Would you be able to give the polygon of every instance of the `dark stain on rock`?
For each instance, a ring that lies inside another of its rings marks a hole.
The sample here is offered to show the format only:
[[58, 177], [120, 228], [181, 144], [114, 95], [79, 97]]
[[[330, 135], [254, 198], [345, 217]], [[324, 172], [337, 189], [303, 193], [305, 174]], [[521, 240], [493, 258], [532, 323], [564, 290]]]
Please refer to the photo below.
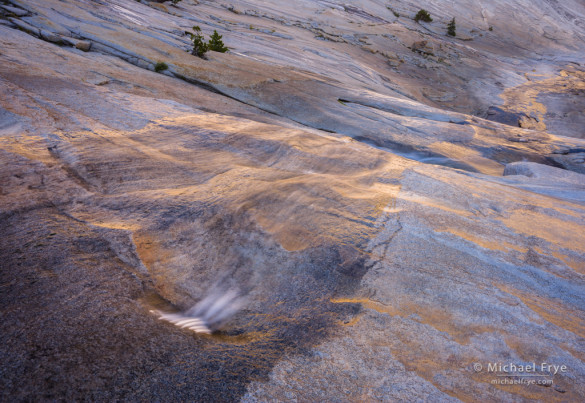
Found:
[[498, 107], [490, 106], [485, 117], [485, 119], [496, 122], [516, 127], [521, 127], [520, 122], [526, 115], [522, 113], [517, 113], [506, 111]]

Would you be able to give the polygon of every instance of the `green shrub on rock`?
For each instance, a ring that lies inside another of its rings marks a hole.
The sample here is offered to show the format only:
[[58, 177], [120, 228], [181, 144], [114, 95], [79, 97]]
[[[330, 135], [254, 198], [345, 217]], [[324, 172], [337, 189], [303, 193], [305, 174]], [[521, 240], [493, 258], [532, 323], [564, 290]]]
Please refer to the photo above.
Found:
[[214, 32], [211, 36], [209, 41], [207, 45], [209, 50], [224, 53], [228, 51], [228, 49], [224, 44], [222, 40], [222, 35], [219, 35], [217, 31], [215, 29]]
[[453, 18], [450, 22], [447, 27], [447, 35], [455, 37], [456, 35], [456, 27], [455, 18]]
[[194, 32], [185, 32], [189, 34], [193, 43], [193, 48], [191, 54], [199, 57], [205, 59], [205, 54], [208, 50], [224, 53], [229, 50], [225, 45], [222, 40], [222, 35], [219, 35], [215, 29], [211, 36], [209, 41], [205, 42], [199, 26], [194, 26], [193, 29]]
[[168, 69], [168, 65], [166, 63], [162, 62], [157, 62], [155, 66], [154, 67], [155, 72], [160, 72]]
[[193, 29], [194, 33], [188, 33], [190, 36], [193, 43], [193, 48], [190, 54], [203, 58], [208, 49], [208, 45], [204, 42], [204, 38], [201, 32], [201, 28], [198, 26], [194, 26]]
[[417, 13], [414, 19], [417, 23], [418, 22], [422, 20], [424, 22], [432, 22], [433, 20], [430, 15], [430, 14], [427, 10], [423, 9], [420, 9]]

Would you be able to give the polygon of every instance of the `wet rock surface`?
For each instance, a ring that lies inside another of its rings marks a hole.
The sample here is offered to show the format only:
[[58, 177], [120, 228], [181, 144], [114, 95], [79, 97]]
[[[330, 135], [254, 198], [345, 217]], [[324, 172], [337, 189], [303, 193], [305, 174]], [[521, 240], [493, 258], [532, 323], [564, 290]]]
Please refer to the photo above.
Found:
[[[239, 1], [228, 4], [184, 0], [177, 4], [142, 1], [11, 1], [0, 8], [0, 358], [0, 388], [2, 401], [59, 400], [250, 401], [393, 401], [397, 400], [468, 401], [577, 401], [583, 395], [585, 318], [585, 143], [580, 131], [583, 78], [583, 4], [538, 2], [426, 2], [435, 22], [418, 24], [412, 20], [420, 4], [365, 1], [350, 5], [333, 1], [295, 3]], [[238, 290], [247, 304], [213, 335], [200, 335], [157, 319], [150, 310], [185, 311], [219, 288]], [[484, 369], [490, 363], [565, 364], [567, 372], [542, 374], [548, 386], [495, 384], [498, 375]], [[206, 35], [217, 29], [231, 50], [227, 54], [210, 52], [207, 61], [191, 56], [186, 31], [199, 24]], [[445, 26], [456, 15], [458, 37], [445, 36]], [[153, 71], [158, 61], [169, 65], [162, 75]]]

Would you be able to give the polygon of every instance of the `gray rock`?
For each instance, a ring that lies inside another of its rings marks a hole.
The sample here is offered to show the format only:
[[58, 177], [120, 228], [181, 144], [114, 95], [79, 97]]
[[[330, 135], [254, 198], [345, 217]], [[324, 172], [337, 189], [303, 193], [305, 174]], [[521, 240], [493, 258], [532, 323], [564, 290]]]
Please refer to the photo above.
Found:
[[29, 14], [29, 12], [25, 10], [18, 8], [6, 5], [0, 5], [0, 9], [1, 8], [9, 12], [10, 13], [15, 15], [19, 17], [25, 16]]
[[538, 179], [547, 179], [553, 181], [559, 181], [571, 183], [578, 185], [585, 185], [585, 176], [581, 174], [574, 172], [546, 165], [530, 162], [514, 162], [506, 165], [503, 175], [505, 176], [514, 175], [521, 175]]
[[61, 43], [63, 42], [61, 36], [58, 35], [52, 32], [51, 32], [44, 30], [40, 30], [40, 37], [44, 40], [55, 43]]
[[40, 37], [40, 30], [37, 28], [19, 19], [11, 17], [7, 18], [15, 25], [20, 28], [26, 32], [30, 33], [35, 36]]

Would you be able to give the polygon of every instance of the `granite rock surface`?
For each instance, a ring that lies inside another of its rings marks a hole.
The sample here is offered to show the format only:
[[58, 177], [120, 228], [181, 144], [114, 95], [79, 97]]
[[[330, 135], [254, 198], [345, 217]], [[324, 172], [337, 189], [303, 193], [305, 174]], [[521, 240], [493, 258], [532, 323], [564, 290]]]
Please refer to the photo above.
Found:
[[[9, 0], [0, 6], [0, 358], [1, 401], [61, 400], [244, 401], [578, 401], [585, 393], [585, 128], [584, 124], [585, 7], [580, 1], [427, 1], [423, 3], [376, 1], [205, 1], [157, 2], [125, 0]], [[183, 311], [219, 288], [237, 289], [247, 303], [213, 335], [200, 335], [159, 320], [150, 310]], [[187, 33], [197, 24], [207, 37], [217, 29], [230, 51], [224, 54], [209, 52], [206, 60], [192, 56]], [[543, 385], [518, 383], [523, 374], [488, 370], [494, 364], [534, 365]], [[412, 19], [421, 6], [430, 11], [433, 23], [416, 22]], [[456, 17], [457, 37], [446, 36], [447, 23]], [[155, 73], [156, 63], [165, 62], [169, 68]], [[542, 363], [567, 367], [556, 372]]]

